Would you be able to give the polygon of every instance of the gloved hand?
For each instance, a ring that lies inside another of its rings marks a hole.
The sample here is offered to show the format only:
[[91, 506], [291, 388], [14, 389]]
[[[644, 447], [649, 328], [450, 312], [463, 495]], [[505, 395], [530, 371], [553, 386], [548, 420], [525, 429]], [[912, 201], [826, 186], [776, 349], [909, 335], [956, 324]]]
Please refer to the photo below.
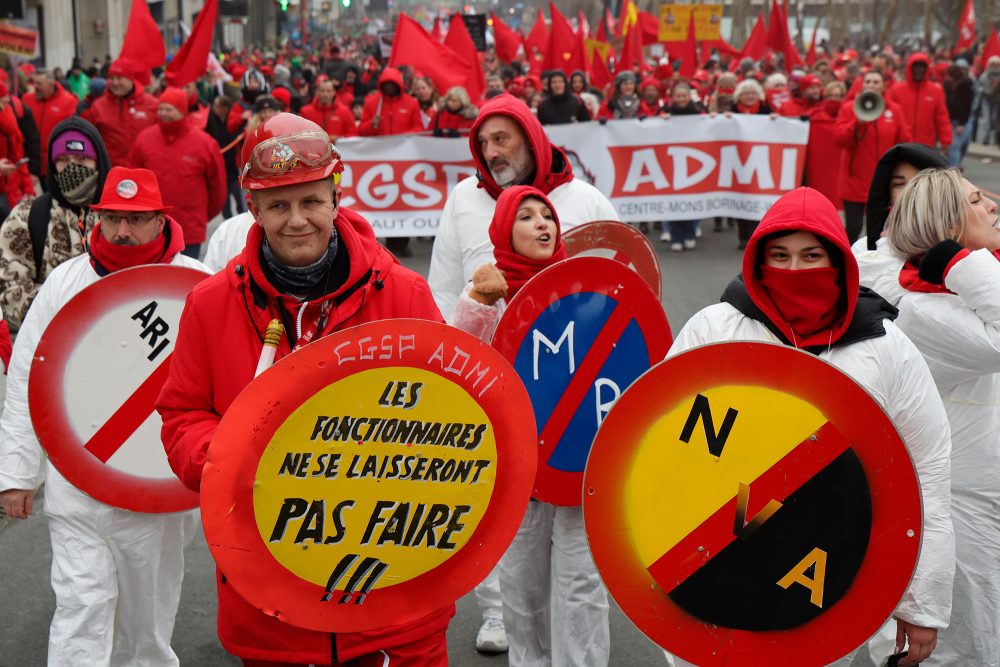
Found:
[[919, 262], [918, 271], [919, 278], [929, 283], [940, 285], [944, 283], [945, 270], [954, 258], [966, 249], [955, 240], [949, 239], [939, 243], [930, 249]]
[[502, 272], [494, 264], [485, 264], [477, 269], [472, 276], [473, 286], [469, 293], [469, 297], [476, 301], [485, 305], [492, 305], [501, 298], [506, 296], [508, 287]]

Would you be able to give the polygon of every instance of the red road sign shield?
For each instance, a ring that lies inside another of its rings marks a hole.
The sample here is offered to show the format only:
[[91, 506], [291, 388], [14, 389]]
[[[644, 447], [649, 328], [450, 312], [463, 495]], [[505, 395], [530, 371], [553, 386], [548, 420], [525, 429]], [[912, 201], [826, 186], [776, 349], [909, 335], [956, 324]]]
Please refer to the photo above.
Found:
[[610, 258], [625, 264], [637, 272], [650, 286], [658, 298], [662, 296], [662, 280], [658, 257], [654, 248], [645, 234], [631, 225], [617, 221], [596, 221], [574, 227], [562, 234], [568, 256], [594, 256]]
[[486, 576], [512, 541], [529, 500], [535, 462], [532, 409], [522, 384], [508, 363], [486, 343], [458, 329], [420, 319], [372, 322], [327, 336], [284, 358], [247, 385], [223, 417], [210, 448], [202, 482], [202, 516], [208, 544], [229, 582], [252, 605], [293, 625], [321, 631], [354, 632], [410, 622], [454, 602]]
[[635, 382], [610, 411], [593, 445], [585, 478], [584, 515], [592, 554], [608, 589], [630, 619], [652, 640], [681, 658], [706, 667], [729, 665], [828, 664], [850, 652], [878, 630], [902, 598], [915, 567], [921, 539], [920, 489], [908, 450], [886, 414], [864, 389], [833, 366], [795, 348], [763, 343], [726, 343], [695, 348], [659, 364]]
[[169, 468], [160, 438], [161, 421], [153, 405], [166, 378], [180, 317], [187, 294], [207, 274], [190, 268], [155, 264], [115, 272], [80, 291], [56, 315], [39, 340], [29, 377], [29, 405], [35, 432], [53, 464], [67, 480], [97, 500], [127, 510], [152, 513], [181, 511], [198, 507], [198, 494], [186, 489]]
[[608, 409], [629, 384], [665, 356], [672, 340], [667, 318], [659, 300], [639, 275], [615, 260], [593, 257], [567, 259], [543, 270], [521, 288], [504, 313], [493, 336], [493, 346], [511, 362], [527, 388], [536, 415], [538, 440], [538, 470], [532, 495], [539, 500], [565, 506], [579, 505], [587, 455], [597, 429]]

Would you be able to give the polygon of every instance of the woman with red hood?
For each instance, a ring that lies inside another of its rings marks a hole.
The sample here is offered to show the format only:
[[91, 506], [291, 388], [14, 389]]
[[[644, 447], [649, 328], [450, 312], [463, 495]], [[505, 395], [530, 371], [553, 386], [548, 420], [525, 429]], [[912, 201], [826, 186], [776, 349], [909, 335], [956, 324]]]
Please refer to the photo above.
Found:
[[859, 271], [834, 205], [816, 191], [803, 186], [781, 197], [767, 213], [748, 242], [743, 259], [743, 274], [728, 285], [720, 302], [695, 314], [676, 338], [668, 357], [703, 344], [731, 341], [764, 341], [789, 345], [811, 353], [839, 368], [867, 390], [889, 415], [908, 448], [920, 482], [924, 523], [919, 561], [907, 591], [895, 611], [897, 654], [908, 642], [908, 654], [897, 663], [902, 667], [918, 664], [933, 652], [938, 630], [948, 626], [954, 565], [954, 536], [949, 508], [951, 439], [947, 418], [929, 370], [918, 350], [893, 323], [897, 310], [871, 290], [859, 286]]
[[[503, 615], [509, 647], [509, 665], [608, 665], [610, 647], [607, 593], [588, 550], [581, 507], [563, 507], [532, 499], [517, 534], [499, 565]], [[489, 232], [494, 249], [495, 264], [485, 264], [476, 270], [460, 298], [449, 323], [489, 341], [506, 304], [530, 279], [547, 267], [567, 257], [554, 207], [541, 191], [531, 186], [512, 186], [499, 196]]]

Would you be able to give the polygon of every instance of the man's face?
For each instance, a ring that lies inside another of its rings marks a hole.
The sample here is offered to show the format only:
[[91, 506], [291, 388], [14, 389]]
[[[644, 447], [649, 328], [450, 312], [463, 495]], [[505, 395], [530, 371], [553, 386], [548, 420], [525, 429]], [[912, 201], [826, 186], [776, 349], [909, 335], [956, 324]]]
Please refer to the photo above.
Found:
[[492, 116], [480, 126], [478, 133], [479, 148], [494, 180], [503, 188], [526, 177], [535, 166], [525, 134], [519, 124], [508, 116]]
[[48, 98], [53, 94], [55, 87], [54, 83], [44, 74], [35, 73], [31, 76], [32, 82], [38, 95], [43, 98]]
[[256, 76], [249, 76], [247, 80], [247, 89], [251, 91], [259, 90], [261, 88], [259, 80]]
[[552, 95], [561, 95], [566, 92], [566, 80], [560, 76], [552, 76], [549, 81], [550, 91]]
[[643, 100], [648, 104], [653, 104], [659, 101], [659, 92], [656, 86], [649, 85], [642, 89], [642, 94]]
[[817, 101], [821, 99], [823, 90], [820, 84], [815, 84], [810, 86], [803, 91], [803, 97], [808, 100], [813, 101]]
[[153, 211], [101, 211], [99, 215], [101, 234], [105, 240], [115, 245], [126, 246], [135, 246], [148, 243], [158, 238], [162, 232], [166, 219], [163, 214]]
[[183, 114], [171, 104], [166, 104], [162, 103], [158, 105], [157, 116], [160, 122], [167, 123], [175, 122], [180, 120], [183, 118]]
[[330, 81], [325, 81], [320, 83], [316, 93], [320, 104], [326, 106], [330, 105], [333, 101], [335, 96], [335, 91], [334, 84]]
[[492, 78], [487, 81], [487, 92], [495, 92], [502, 93], [504, 89], [503, 79]]
[[387, 82], [382, 83], [380, 87], [382, 94], [388, 97], [397, 97], [400, 93], [400, 86], [394, 82], [390, 81], [385, 81]]
[[882, 76], [876, 72], [871, 72], [866, 74], [863, 80], [862, 85], [864, 91], [874, 92], [880, 94], [883, 92], [884, 84]]
[[926, 76], [928, 68], [928, 64], [921, 62], [913, 63], [911, 70], [913, 79], [916, 82], [922, 82]]
[[132, 89], [134, 84], [130, 78], [118, 75], [113, 75], [108, 77], [107, 83], [107, 87], [111, 92], [114, 95], [118, 97], [125, 97]]
[[279, 261], [288, 266], [299, 267], [306, 266], [319, 260], [328, 248], [338, 207], [333, 194], [334, 186], [329, 178], [305, 183], [254, 191], [249, 203], [250, 211], [263, 229], [270, 247]]

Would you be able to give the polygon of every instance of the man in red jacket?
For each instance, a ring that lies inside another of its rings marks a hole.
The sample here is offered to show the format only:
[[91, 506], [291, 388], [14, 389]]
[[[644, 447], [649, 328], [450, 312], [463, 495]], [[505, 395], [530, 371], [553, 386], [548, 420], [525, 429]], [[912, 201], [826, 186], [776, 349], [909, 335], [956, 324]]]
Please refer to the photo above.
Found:
[[221, 211], [227, 194], [225, 168], [219, 146], [206, 132], [192, 126], [188, 119], [188, 95], [180, 88], [169, 88], [161, 95], [157, 112], [158, 124], [139, 133], [128, 154], [130, 166], [149, 169], [156, 174], [166, 203], [173, 208], [173, 217], [183, 228], [186, 245], [183, 254], [197, 259], [202, 245], [205, 240], [208, 221]]
[[398, 69], [391, 67], [386, 67], [378, 79], [379, 92], [366, 97], [359, 133], [363, 136], [384, 136], [423, 131], [420, 116], [420, 107], [416, 99], [404, 92], [402, 75]]
[[[241, 187], [251, 193], [250, 210], [255, 219], [244, 250], [221, 271], [199, 285], [189, 296], [183, 312], [168, 377], [156, 406], [163, 419], [162, 438], [172, 469], [187, 486], [199, 491], [209, 444], [223, 415], [243, 388], [253, 379], [268, 322], [276, 318], [285, 323], [277, 358], [329, 333], [370, 321], [395, 318], [442, 319], [423, 278], [400, 265], [377, 243], [371, 225], [358, 214], [339, 206], [337, 185], [343, 165], [323, 129], [314, 123], [286, 112], [266, 120], [248, 136], [241, 153]], [[249, 665], [314, 663], [437, 667], [447, 665], [446, 629], [455, 607], [451, 604], [409, 624], [362, 632], [330, 634], [293, 626], [248, 604], [219, 571], [218, 576], [219, 610], [218, 629], [222, 645]]]
[[[23, 96], [23, 101], [31, 110], [39, 130], [41, 143], [41, 155], [48, 155], [48, 148], [50, 136], [53, 128], [64, 119], [75, 114], [79, 101], [74, 94], [66, 90], [57, 82], [51, 78], [46, 70], [37, 70], [31, 76], [35, 90]], [[47, 167], [47, 159], [40, 162], [43, 182]]]
[[331, 141], [335, 142], [339, 138], [345, 136], [357, 136], [358, 131], [353, 114], [350, 109], [336, 98], [336, 92], [333, 81], [327, 78], [319, 81], [315, 98], [311, 104], [302, 107], [300, 115], [320, 125], [327, 133]]
[[127, 58], [119, 58], [109, 67], [106, 93], [96, 100], [81, 116], [98, 128], [110, 155], [112, 166], [128, 166], [127, 159], [130, 147], [142, 130], [157, 123], [158, 100], [144, 91], [135, 84], [133, 66]]
[[929, 78], [929, 57], [924, 53], [913, 53], [907, 62], [906, 81], [893, 85], [886, 96], [887, 100], [894, 102], [900, 106], [914, 141], [933, 148], [940, 144], [946, 155], [952, 141], [952, 127], [942, 86]]

